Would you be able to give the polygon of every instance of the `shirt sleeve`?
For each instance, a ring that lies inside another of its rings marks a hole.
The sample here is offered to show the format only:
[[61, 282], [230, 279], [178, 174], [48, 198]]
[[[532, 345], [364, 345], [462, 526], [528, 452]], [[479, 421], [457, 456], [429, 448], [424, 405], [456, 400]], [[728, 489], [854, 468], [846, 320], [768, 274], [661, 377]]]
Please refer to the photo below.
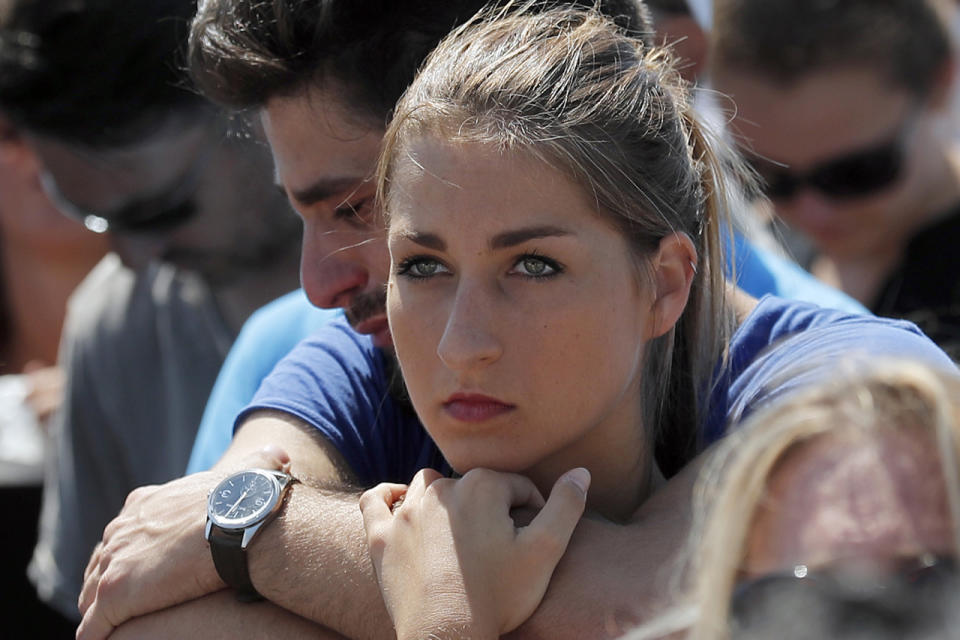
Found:
[[337, 448], [363, 486], [384, 481], [407, 482], [416, 470], [424, 466], [433, 466], [435, 448], [411, 411], [398, 403], [389, 393], [389, 376], [393, 370], [386, 366], [385, 355], [373, 345], [370, 337], [355, 333], [343, 318], [337, 318], [319, 329], [290, 352], [264, 380], [253, 400], [236, 419], [238, 427], [253, 411], [269, 409], [287, 412], [314, 427]]
[[728, 408], [725, 422], [728, 429], [734, 427], [761, 405], [799, 389], [827, 380], [845, 371], [854, 371], [883, 359], [907, 359], [923, 362], [931, 366], [956, 371], [956, 366], [945, 353], [912, 323], [865, 316], [860, 316], [809, 328], [782, 338], [763, 351], [732, 380], [728, 392]]

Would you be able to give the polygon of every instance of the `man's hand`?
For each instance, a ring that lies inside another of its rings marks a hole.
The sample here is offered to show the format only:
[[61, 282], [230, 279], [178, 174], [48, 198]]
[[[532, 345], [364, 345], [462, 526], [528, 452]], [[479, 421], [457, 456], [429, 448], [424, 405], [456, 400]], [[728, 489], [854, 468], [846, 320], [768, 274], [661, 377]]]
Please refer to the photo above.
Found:
[[[399, 638], [496, 638], [520, 625], [537, 609], [584, 508], [589, 475], [583, 468], [568, 472], [557, 481], [546, 504], [534, 484], [524, 476], [477, 468], [459, 479], [443, 479], [436, 471], [422, 470], [409, 485], [382, 484], [365, 493], [360, 502], [370, 552], [386, 603]], [[528, 526], [517, 528], [509, 512], [516, 507], [528, 507], [539, 511]]]
[[[83, 618], [77, 632], [77, 640], [100, 640], [109, 636], [113, 629], [129, 619], [204, 596], [226, 587], [214, 568], [208, 544], [203, 536], [208, 492], [227, 474], [226, 469], [194, 474], [162, 485], [138, 488], [129, 495], [121, 512], [105, 529], [103, 539], [94, 550], [85, 573], [84, 583], [78, 605]], [[237, 468], [256, 467], [279, 469], [289, 461], [287, 454], [275, 447], [269, 447], [248, 456]]]

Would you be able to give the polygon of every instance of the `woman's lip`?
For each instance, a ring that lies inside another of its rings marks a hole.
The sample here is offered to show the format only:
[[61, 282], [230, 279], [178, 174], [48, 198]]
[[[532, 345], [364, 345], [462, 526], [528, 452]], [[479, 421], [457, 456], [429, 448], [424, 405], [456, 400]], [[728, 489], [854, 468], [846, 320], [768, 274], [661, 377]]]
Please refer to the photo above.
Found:
[[461, 393], [454, 393], [443, 404], [444, 411], [454, 419], [464, 422], [482, 422], [496, 417], [513, 410], [515, 406], [481, 394]]

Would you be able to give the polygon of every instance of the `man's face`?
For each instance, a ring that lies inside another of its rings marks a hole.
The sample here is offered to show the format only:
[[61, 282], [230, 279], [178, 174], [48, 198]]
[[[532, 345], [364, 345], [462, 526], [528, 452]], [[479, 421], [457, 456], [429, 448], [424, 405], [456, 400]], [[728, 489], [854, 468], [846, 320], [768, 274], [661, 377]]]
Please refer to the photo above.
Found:
[[390, 264], [384, 228], [373, 208], [375, 191], [373, 177], [383, 130], [351, 116], [333, 91], [314, 90], [306, 94], [271, 99], [262, 112], [262, 122], [273, 153], [277, 180], [304, 223], [301, 265], [301, 282], [310, 302], [321, 308], [343, 307], [352, 326], [361, 333], [372, 334], [377, 346], [389, 346], [391, 341], [385, 310], [385, 294]]
[[[786, 196], [770, 193], [776, 212], [790, 225], [809, 237], [820, 251], [833, 258], [855, 257], [891, 251], [918, 222], [908, 214], [917, 209], [919, 176], [923, 174], [924, 154], [918, 132], [922, 130], [927, 113], [908, 90], [895, 88], [870, 69], [845, 69], [812, 73], [795, 83], [785, 86], [747, 72], [719, 68], [713, 74], [714, 87], [732, 97], [736, 110], [734, 130], [746, 156], [775, 174], [782, 170], [802, 180], [794, 192]], [[837, 195], [810, 183], [818, 173], [841, 185], [860, 179], [869, 186], [871, 172], [875, 173], [874, 187], [857, 194]], [[899, 166], [884, 173], [878, 169], [892, 156], [883, 157], [884, 149], [899, 154]], [[853, 159], [852, 165], [839, 162]]]
[[83, 147], [40, 136], [28, 137], [40, 161], [40, 176], [46, 192], [63, 213], [82, 220], [94, 231], [109, 230], [113, 248], [130, 268], [140, 269], [153, 260], [161, 260], [198, 272], [213, 281], [229, 280], [243, 267], [256, 267], [288, 246], [296, 231], [296, 221], [270, 183], [269, 155], [263, 146], [228, 135], [222, 123], [213, 118], [168, 123], [146, 141], [121, 148], [97, 149]]

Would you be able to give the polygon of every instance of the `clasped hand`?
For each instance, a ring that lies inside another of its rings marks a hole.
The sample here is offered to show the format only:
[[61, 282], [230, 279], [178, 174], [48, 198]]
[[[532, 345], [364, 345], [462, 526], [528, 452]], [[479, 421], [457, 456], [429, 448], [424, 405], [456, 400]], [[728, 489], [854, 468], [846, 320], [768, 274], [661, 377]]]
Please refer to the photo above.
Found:
[[[546, 502], [534, 484], [524, 476], [476, 468], [458, 479], [443, 478], [433, 470], [421, 470], [409, 485], [382, 484], [366, 492], [360, 501], [370, 554], [398, 638], [495, 638], [514, 629], [531, 616], [543, 598], [552, 575], [585, 508], [586, 492], [591, 478], [585, 469], [570, 470], [556, 482]], [[517, 528], [509, 511], [522, 506], [540, 511], [527, 526]]]
[[[161, 485], [138, 488], [129, 495], [119, 515], [107, 525], [101, 542], [96, 546], [85, 571], [84, 582], [78, 605], [83, 618], [77, 630], [77, 640], [104, 640], [117, 627], [130, 619], [198, 598], [226, 587], [213, 565], [208, 545], [203, 537], [208, 492], [227, 474], [213, 471], [194, 474]], [[288, 455], [276, 447], [268, 447], [244, 459], [245, 466], [278, 468], [290, 461]]]

